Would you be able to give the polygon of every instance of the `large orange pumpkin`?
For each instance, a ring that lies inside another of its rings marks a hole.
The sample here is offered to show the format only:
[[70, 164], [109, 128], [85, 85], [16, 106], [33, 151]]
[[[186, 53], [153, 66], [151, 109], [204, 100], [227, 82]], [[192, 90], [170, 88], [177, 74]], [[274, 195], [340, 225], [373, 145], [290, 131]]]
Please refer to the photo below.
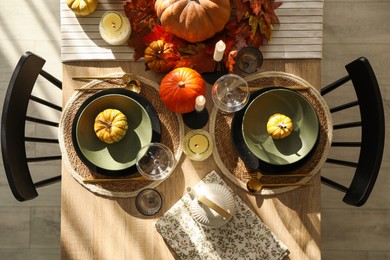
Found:
[[150, 43], [149, 45], [145, 50], [144, 55], [144, 59], [146, 66], [150, 69], [158, 72], [162, 72], [167, 71], [172, 69], [173, 67], [168, 66], [167, 62], [165, 58], [169, 54], [173, 52], [172, 48], [166, 43], [162, 40], [158, 40]]
[[204, 0], [200, 1], [192, 0], [156, 0], [155, 5], [155, 9], [158, 17], [165, 30], [172, 33], [181, 38], [193, 43], [205, 40], [213, 36], [224, 28], [230, 17], [231, 8], [229, 0]]
[[181, 67], [182, 68], [177, 68], [168, 73], [162, 80], [160, 84], [160, 97], [163, 102], [167, 107], [167, 108], [176, 113], [188, 113], [194, 111], [195, 107], [195, 101], [197, 96], [201, 95], [205, 96], [206, 85], [202, 77], [198, 72], [193, 69], [189, 68]]

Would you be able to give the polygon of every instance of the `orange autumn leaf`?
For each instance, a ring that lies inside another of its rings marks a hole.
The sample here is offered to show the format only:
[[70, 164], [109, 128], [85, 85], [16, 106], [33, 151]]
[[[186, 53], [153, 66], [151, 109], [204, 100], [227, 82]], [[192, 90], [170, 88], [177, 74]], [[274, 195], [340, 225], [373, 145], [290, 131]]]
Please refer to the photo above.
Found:
[[216, 68], [215, 67], [216, 63], [206, 48], [206, 44], [199, 43], [197, 44], [192, 44], [180, 49], [181, 56], [181, 60], [177, 65], [177, 67], [189, 67], [194, 69], [200, 73], [212, 71]]

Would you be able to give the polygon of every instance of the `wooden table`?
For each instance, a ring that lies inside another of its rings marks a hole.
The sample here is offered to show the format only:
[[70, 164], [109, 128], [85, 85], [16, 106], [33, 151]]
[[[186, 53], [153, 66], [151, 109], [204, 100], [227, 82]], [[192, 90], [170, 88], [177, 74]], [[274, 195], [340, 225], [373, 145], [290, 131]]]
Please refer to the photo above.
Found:
[[[321, 255], [320, 244], [321, 225], [320, 216], [320, 175], [316, 174], [311, 180], [312, 185], [299, 188], [292, 191], [273, 196], [262, 197], [249, 194], [236, 186], [220, 172], [212, 156], [202, 162], [192, 162], [183, 155], [174, 173], [156, 188], [164, 195], [164, 204], [162, 209], [155, 217], [144, 217], [136, 210], [134, 198], [122, 199], [106, 198], [95, 194], [86, 189], [75, 180], [68, 171], [65, 165], [62, 166], [61, 247], [62, 259], [175, 259], [175, 254], [164, 241], [160, 235], [155, 229], [154, 222], [160, 217], [185, 194], [185, 187], [192, 186], [214, 169], [236, 193], [254, 210], [276, 235], [289, 248], [290, 252], [288, 259], [320, 259]], [[65, 104], [74, 92], [74, 88], [83, 86], [85, 82], [71, 80], [73, 75], [102, 75], [117, 72], [132, 72], [159, 82], [163, 75], [144, 70], [143, 62], [85, 61], [83, 62], [63, 63], [63, 103]], [[266, 60], [261, 71], [282, 71], [294, 74], [306, 80], [318, 89], [320, 85], [320, 59], [304, 59], [302, 60]], [[208, 102], [208, 106], [212, 106], [212, 102]]]

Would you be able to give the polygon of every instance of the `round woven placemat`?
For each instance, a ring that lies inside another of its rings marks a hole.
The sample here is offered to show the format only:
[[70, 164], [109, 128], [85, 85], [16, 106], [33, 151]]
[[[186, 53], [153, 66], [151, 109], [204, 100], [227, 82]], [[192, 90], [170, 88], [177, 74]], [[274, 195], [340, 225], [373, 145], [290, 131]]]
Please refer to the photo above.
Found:
[[[64, 162], [72, 175], [79, 183], [92, 192], [105, 196], [112, 197], [133, 197], [137, 195], [139, 191], [145, 188], [154, 188], [163, 181], [120, 181], [101, 183], [87, 184], [82, 181], [86, 179], [106, 178], [104, 176], [100, 176], [89, 169], [80, 159], [77, 155], [72, 142], [72, 124], [77, 111], [84, 101], [97, 91], [79, 91], [72, 96], [65, 107], [63, 111], [59, 129], [59, 140]], [[182, 153], [181, 143], [184, 135], [184, 125], [181, 117], [167, 109], [160, 99], [158, 90], [159, 85], [155, 82], [139, 76], [135, 76], [141, 83], [142, 89], [140, 94], [149, 100], [156, 110], [158, 114], [161, 124], [161, 142], [169, 147], [174, 153], [176, 160], [179, 161]], [[107, 88], [124, 87], [122, 80], [115, 79], [106, 81], [96, 80], [90, 82], [83, 88]], [[110, 74], [109, 76], [119, 76], [122, 74]]]
[[[275, 177], [266, 176], [261, 178], [262, 183], [274, 183], [307, 182], [316, 174], [317, 174], [324, 163], [328, 154], [332, 138], [332, 121], [329, 109], [324, 100], [318, 91], [306, 81], [294, 75], [281, 72], [264, 72], [247, 77], [246, 79], [250, 87], [268, 87], [273, 86], [292, 87], [310, 87], [306, 90], [299, 90], [299, 93], [306, 97], [315, 109], [320, 123], [320, 130], [318, 143], [312, 156], [305, 164], [291, 173], [311, 173], [310, 177]], [[224, 114], [214, 108], [210, 117], [210, 132], [214, 139], [214, 150], [213, 155], [216, 162], [223, 174], [244, 190], [246, 190], [246, 183], [249, 179], [252, 172], [247, 168], [237, 153], [232, 139], [231, 128], [233, 114]], [[264, 195], [271, 195], [291, 191], [299, 186], [289, 186], [291, 187], [271, 188], [264, 188], [258, 193]]]

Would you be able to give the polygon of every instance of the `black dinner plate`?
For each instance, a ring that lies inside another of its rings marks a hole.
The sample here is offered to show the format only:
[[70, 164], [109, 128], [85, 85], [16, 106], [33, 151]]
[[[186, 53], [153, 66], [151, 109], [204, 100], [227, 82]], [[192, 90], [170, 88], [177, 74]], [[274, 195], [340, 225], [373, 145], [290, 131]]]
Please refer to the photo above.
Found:
[[[100, 167], [95, 164], [88, 159], [83, 153], [81, 149], [77, 140], [77, 136], [76, 129], [79, 119], [85, 108], [92, 102], [98, 98], [103, 97], [107, 95], [120, 95], [128, 97], [134, 100], [140, 104], [144, 108], [150, 119], [152, 128], [152, 137], [151, 142], [161, 142], [161, 124], [157, 112], [151, 103], [144, 97], [139, 94], [129, 90], [117, 88], [112, 88], [114, 89], [109, 89], [100, 91], [94, 94], [87, 99], [80, 107], [76, 113], [72, 126], [72, 140], [75, 150], [77, 154], [81, 160], [88, 168], [97, 173], [105, 176], [112, 177], [122, 177], [129, 176], [137, 172], [137, 169], [135, 164], [129, 167], [117, 170], [108, 169]], [[114, 106], [111, 108], [115, 108], [115, 104]]]
[[248, 147], [245, 142], [242, 129], [244, 114], [245, 116], [246, 111], [253, 100], [260, 95], [270, 90], [278, 89], [275, 87], [268, 87], [251, 93], [249, 101], [245, 107], [239, 111], [235, 113], [232, 120], [231, 129], [231, 135], [235, 149], [239, 156], [247, 167], [252, 171], [259, 171], [265, 174], [278, 174], [287, 173], [292, 171], [300, 167], [306, 163], [311, 157], [316, 149], [318, 142], [319, 137], [311, 150], [308, 154], [298, 161], [293, 163], [288, 164], [280, 165], [271, 164], [260, 159], [253, 154]]

